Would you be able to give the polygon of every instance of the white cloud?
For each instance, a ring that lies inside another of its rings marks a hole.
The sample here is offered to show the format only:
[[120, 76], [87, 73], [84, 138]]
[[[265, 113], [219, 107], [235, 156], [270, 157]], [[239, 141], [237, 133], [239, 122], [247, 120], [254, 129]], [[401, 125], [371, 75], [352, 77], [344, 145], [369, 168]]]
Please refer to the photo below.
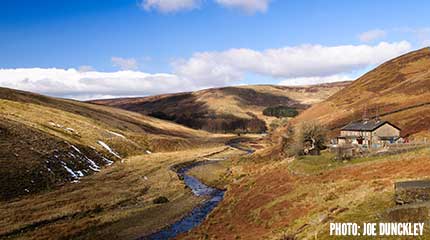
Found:
[[201, 1], [199, 0], [145, 0], [141, 1], [140, 6], [147, 11], [149, 11], [153, 9], [164, 13], [168, 13], [186, 10], [191, 10], [198, 7], [199, 6]]
[[262, 12], [266, 12], [268, 8], [269, 2], [272, 0], [214, 0], [219, 4], [229, 8], [238, 8], [248, 13]]
[[359, 35], [359, 40], [363, 42], [370, 42], [379, 39], [384, 38], [387, 34], [388, 33], [384, 30], [379, 29], [375, 29], [373, 30], [369, 30], [371, 31], [364, 32]]
[[276, 78], [292, 78], [315, 77], [323, 77], [342, 73], [346, 73], [379, 64], [385, 61], [407, 52], [411, 49], [411, 45], [405, 41], [402, 42], [388, 43], [383, 42], [377, 45], [343, 45], [339, 46], [305, 45], [260, 51], [248, 49], [232, 49], [221, 52], [204, 52], [194, 54], [190, 59], [186, 60], [175, 61], [173, 65], [176, 74], [191, 80], [208, 83], [212, 81], [219, 81], [228, 83], [241, 80], [248, 73], [261, 75]]
[[110, 96], [139, 96], [150, 95], [169, 92], [192, 90], [197, 87], [188, 81], [171, 74], [150, 74], [142, 72], [134, 71], [102, 72], [81, 72], [75, 69], [39, 68], [22, 68], [20, 69], [0, 69], [0, 86], [40, 93], [53, 96], [57, 96], [80, 99], [85, 99]]
[[244, 83], [244, 78], [249, 74], [255, 74], [271, 80], [281, 81], [281, 84], [300, 85], [327, 82], [349, 80], [352, 73], [368, 68], [411, 50], [409, 42], [398, 42], [396, 43], [381, 43], [377, 45], [346, 45], [336, 46], [306, 45], [261, 51], [257, 51], [249, 49], [232, 49], [220, 52], [204, 52], [194, 54], [190, 59], [178, 60], [173, 63], [174, 70], [172, 74], [159, 73], [153, 74], [131, 70], [112, 72], [85, 71], [75, 69], [37, 68], [0, 69], [0, 86], [40, 93], [48, 95], [79, 99], [88, 99], [114, 97], [155, 95], [163, 93], [189, 91], [211, 87], [216, 87]]
[[132, 58], [126, 59], [127, 58], [116, 57], [112, 57], [111, 60], [113, 66], [118, 67], [122, 70], [133, 70], [138, 68], [138, 63], [136, 59]]
[[292, 78], [284, 79], [279, 82], [279, 85], [291, 86], [310, 85], [325, 83], [337, 82], [354, 80], [355, 78], [351, 76], [347, 75], [330, 75], [332, 76], [317, 77], [319, 76], [311, 77], [304, 77]]

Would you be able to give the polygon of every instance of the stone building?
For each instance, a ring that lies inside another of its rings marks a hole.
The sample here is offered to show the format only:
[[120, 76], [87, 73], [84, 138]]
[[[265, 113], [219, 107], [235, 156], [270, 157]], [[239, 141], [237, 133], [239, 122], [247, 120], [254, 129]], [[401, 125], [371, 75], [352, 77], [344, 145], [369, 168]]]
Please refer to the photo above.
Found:
[[340, 136], [337, 137], [337, 142], [339, 145], [354, 144], [360, 145], [366, 147], [377, 147], [385, 145], [394, 143], [400, 139], [401, 129], [393, 124], [387, 121], [375, 120], [364, 120], [357, 122], [352, 122], [342, 128], [341, 129]]

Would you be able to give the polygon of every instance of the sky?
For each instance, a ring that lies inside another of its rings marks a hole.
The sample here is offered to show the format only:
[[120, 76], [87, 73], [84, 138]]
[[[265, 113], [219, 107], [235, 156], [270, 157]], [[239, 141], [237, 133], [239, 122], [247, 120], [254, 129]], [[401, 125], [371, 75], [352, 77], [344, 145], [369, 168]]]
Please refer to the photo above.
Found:
[[302, 85], [349, 80], [353, 80], [387, 60], [417, 49], [430, 46], [430, 1], [418, 0], [405, 1], [399, 0], [358, 1], [324, 0], [102, 0], [2, 0], [0, 11], [0, 86], [35, 92], [53, 96], [77, 99], [81, 100], [130, 96], [144, 96], [232, 85], [257, 84]]

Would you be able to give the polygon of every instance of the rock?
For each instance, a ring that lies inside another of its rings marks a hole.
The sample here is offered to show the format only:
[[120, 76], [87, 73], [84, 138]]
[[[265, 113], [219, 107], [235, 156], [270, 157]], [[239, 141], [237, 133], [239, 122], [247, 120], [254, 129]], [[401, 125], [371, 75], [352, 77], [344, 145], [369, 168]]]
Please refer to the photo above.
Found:
[[421, 180], [419, 181], [411, 181], [399, 182], [395, 183], [395, 200], [398, 205], [417, 203], [423, 202], [430, 201], [430, 180]]
[[430, 203], [421, 203], [419, 204], [414, 204], [399, 206], [388, 210], [387, 215], [387, 217], [389, 221], [398, 222], [422, 222], [430, 220]]

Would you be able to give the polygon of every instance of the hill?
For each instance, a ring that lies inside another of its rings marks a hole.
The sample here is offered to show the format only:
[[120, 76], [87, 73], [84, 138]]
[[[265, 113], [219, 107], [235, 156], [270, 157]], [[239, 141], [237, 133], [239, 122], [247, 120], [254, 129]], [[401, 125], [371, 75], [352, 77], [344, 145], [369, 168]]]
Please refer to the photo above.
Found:
[[385, 120], [390, 121], [402, 128], [402, 134], [403, 136], [425, 132], [429, 130], [430, 112], [430, 48], [425, 48], [409, 53], [389, 61], [383, 64], [359, 78], [347, 87], [336, 93], [321, 103], [315, 105], [305, 111], [294, 120], [296, 123], [315, 119], [320, 121], [331, 129], [335, 133], [341, 127], [351, 121], [361, 119], [364, 114], [371, 117], [377, 115], [381, 116]]
[[18, 196], [50, 189], [56, 186], [72, 181], [77, 182], [82, 177], [100, 171], [102, 167], [124, 159], [129, 156], [147, 154], [153, 151], [173, 150], [190, 146], [207, 137], [208, 133], [187, 128], [183, 126], [119, 109], [95, 105], [69, 100], [52, 98], [31, 93], [4, 88], [0, 88], [0, 164], [7, 167], [0, 168], [0, 201]]
[[349, 84], [349, 82], [342, 82], [340, 83], [325, 84], [312, 86], [292, 87], [268, 85], [245, 86], [216, 88], [192, 92], [173, 94], [168, 94], [148, 97], [99, 100], [90, 101], [93, 103], [115, 107], [141, 113], [163, 119], [170, 120], [195, 129], [201, 129], [213, 132], [233, 132], [239, 130], [250, 132], [265, 132], [269, 123], [276, 118], [263, 115], [263, 110], [269, 107], [276, 106], [281, 106], [301, 111], [305, 110], [313, 104], [320, 102]]

